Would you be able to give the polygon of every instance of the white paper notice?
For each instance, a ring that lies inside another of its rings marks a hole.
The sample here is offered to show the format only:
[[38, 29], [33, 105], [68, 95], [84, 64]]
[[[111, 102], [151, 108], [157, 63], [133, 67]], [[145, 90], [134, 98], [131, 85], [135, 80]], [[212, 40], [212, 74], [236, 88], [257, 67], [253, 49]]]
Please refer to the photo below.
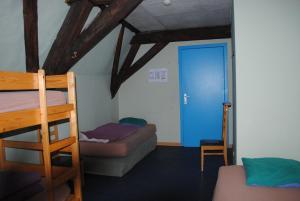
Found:
[[149, 70], [148, 81], [151, 82], [168, 82], [168, 69], [164, 68], [159, 68], [161, 69], [151, 69]]

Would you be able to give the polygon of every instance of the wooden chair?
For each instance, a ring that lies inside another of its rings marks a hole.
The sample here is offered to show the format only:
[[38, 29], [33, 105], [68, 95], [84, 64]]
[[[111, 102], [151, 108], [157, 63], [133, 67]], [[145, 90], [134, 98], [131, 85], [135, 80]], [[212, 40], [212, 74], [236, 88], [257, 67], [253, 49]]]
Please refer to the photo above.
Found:
[[223, 103], [223, 111], [222, 130], [222, 140], [202, 140], [200, 141], [201, 157], [201, 170], [203, 173], [204, 167], [204, 157], [208, 155], [223, 155], [224, 159], [225, 165], [228, 165], [227, 152], [227, 124], [228, 120], [227, 116], [228, 111], [231, 106], [231, 103]]

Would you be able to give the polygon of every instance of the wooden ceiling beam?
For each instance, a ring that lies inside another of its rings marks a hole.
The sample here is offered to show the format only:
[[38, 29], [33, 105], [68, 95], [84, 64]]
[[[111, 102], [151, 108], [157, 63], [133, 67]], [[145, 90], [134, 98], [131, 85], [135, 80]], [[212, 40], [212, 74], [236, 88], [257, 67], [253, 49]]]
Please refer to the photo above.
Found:
[[[132, 32], [135, 33], [140, 33], [140, 31], [135, 27], [124, 19], [123, 18], [120, 22], [120, 23]], [[110, 6], [106, 5], [99, 5], [99, 6], [102, 11], [108, 7]]]
[[88, 0], [82, 0], [80, 1], [76, 1], [71, 4], [68, 12], [62, 25], [52, 46], [46, 59], [43, 67], [45, 68], [47, 74], [56, 74], [61, 71], [60, 66], [63, 59], [66, 48], [72, 45], [72, 44], [81, 32], [84, 25], [94, 5]]
[[[133, 44], [130, 49], [126, 57], [124, 62], [119, 71], [119, 72], [123, 72], [126, 69], [130, 68], [131, 64], [132, 64], [137, 53], [140, 47], [140, 45], [138, 44]], [[112, 83], [111, 84], [110, 88], [111, 94], [112, 99], [116, 94], [119, 88], [122, 83], [121, 79], [120, 78], [119, 73], [116, 75], [114, 75], [114, 82]]]
[[195, 28], [187, 29], [175, 30], [161, 31], [143, 32], [135, 35], [131, 41], [131, 45], [136, 43], [140, 44], [159, 43], [164, 43], [180, 41], [202, 40], [216, 39], [225, 38], [230, 38], [231, 36], [231, 29], [229, 24], [225, 26], [206, 27], [200, 28]]
[[113, 87], [117, 81], [117, 78], [119, 66], [119, 62], [122, 46], [123, 39], [125, 28], [123, 25], [120, 30], [120, 31], [116, 47], [115, 54], [114, 58], [112, 71], [111, 74], [111, 80], [110, 89], [112, 92], [113, 88]]
[[38, 38], [38, 17], [37, 4], [37, 0], [23, 0], [23, 7], [24, 29], [25, 50], [26, 58], [26, 71], [29, 72], [37, 72], [39, 68], [39, 59]]
[[141, 32], [135, 27], [127, 21], [126, 20], [122, 20], [121, 23], [121, 24], [131, 31], [132, 32], [136, 34]]
[[135, 73], [139, 70], [155, 56], [166, 46], [168, 45], [167, 41], [166, 43], [157, 43], [151, 48], [129, 68], [126, 68], [120, 71], [120, 74], [119, 74], [121, 82], [123, 82], [125, 81]]
[[89, 0], [96, 6], [103, 5], [107, 5], [111, 4], [112, 0]]
[[122, 67], [117, 75], [115, 75], [115, 80], [110, 89], [111, 89], [111, 94], [112, 98], [115, 96], [123, 82], [124, 82], [143, 67], [169, 43], [157, 43], [151, 48], [141, 57], [133, 64], [132, 63], [139, 49], [140, 45], [141, 44], [133, 44]]
[[72, 45], [64, 49], [65, 53], [63, 57], [64, 61], [60, 63], [60, 69], [56, 72], [60, 74], [66, 72], [77, 62], [88, 52], [99, 42], [117, 26], [121, 20], [128, 16], [143, 0], [112, 0], [110, 6], [105, 9], [99, 14], [95, 18], [92, 22], [89, 27], [82, 31], [80, 35]]

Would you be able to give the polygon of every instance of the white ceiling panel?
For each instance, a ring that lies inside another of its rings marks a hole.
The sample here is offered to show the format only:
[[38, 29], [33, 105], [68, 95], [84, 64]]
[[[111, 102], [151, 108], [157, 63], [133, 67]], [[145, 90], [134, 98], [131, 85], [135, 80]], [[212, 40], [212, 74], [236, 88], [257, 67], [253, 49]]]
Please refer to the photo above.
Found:
[[154, 30], [164, 30], [165, 28], [155, 17], [148, 13], [147, 9], [146, 11], [142, 6], [140, 6], [132, 12], [126, 19], [130, 23], [141, 31]]
[[163, 0], [144, 0], [127, 18], [128, 22], [130, 23], [138, 29], [142, 31], [164, 30], [179, 29], [210, 26], [225, 25], [231, 24], [231, 18], [232, 0], [170, 0], [171, 4], [167, 6], [163, 5]]
[[191, 12], [199, 10], [201, 10], [200, 4], [197, 1], [193, 0], [174, 0], [170, 1], [173, 2], [168, 6], [163, 5], [162, 0], [155, 0], [147, 1], [147, 0], [143, 2], [142, 5], [148, 12], [154, 16], [159, 16], [177, 14], [182, 14], [187, 12], [187, 11]]

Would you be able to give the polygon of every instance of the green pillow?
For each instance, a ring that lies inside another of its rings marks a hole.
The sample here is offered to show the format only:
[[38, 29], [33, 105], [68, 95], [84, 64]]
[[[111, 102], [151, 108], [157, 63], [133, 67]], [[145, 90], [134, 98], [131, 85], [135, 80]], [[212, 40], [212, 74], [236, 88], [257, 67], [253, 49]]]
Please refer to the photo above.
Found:
[[131, 117], [125, 117], [127, 118], [123, 118], [119, 120], [119, 123], [122, 124], [127, 124], [134, 125], [138, 126], [143, 127], [147, 124], [147, 121], [143, 119]]
[[252, 186], [280, 187], [300, 187], [300, 162], [295, 160], [279, 158], [241, 158], [245, 169], [246, 175], [246, 184]]

